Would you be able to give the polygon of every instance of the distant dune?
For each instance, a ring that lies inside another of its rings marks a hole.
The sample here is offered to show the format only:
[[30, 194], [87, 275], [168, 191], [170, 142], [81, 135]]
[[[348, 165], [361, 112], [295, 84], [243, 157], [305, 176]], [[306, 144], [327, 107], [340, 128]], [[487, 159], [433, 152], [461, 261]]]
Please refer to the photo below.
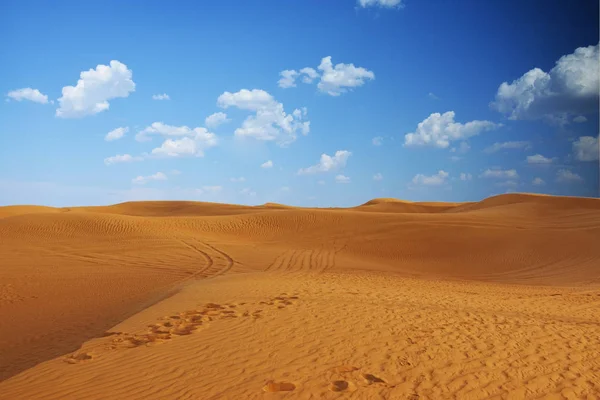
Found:
[[[197, 354], [226, 376], [212, 384], [189, 383], [189, 393], [175, 383], [170, 393], [166, 382], [160, 391], [138, 391], [152, 398], [262, 398], [261, 389], [250, 386], [269, 374], [278, 378], [264, 390], [287, 388], [306, 398], [328, 392], [374, 389], [354, 398], [375, 398], [425, 393], [434, 398], [445, 394], [401, 383], [395, 375], [422, 357], [396, 359], [393, 369], [387, 362], [363, 361], [371, 368], [328, 375], [321, 390], [302, 377], [313, 369], [309, 356], [304, 369], [289, 346], [295, 343], [302, 354], [315, 353], [314, 362], [360, 362], [322, 353], [327, 348], [339, 350], [356, 338], [360, 351], [386, 358], [384, 349], [369, 349], [369, 341], [390, 341], [377, 321], [391, 318], [389, 329], [397, 329], [404, 340], [427, 345], [403, 327], [422, 322], [421, 329], [437, 335], [441, 319], [458, 329], [462, 320], [481, 325], [473, 331], [485, 336], [492, 325], [506, 323], [526, 337], [525, 319], [543, 315], [547, 323], [569, 324], [597, 318], [600, 286], [600, 199], [508, 194], [468, 203], [411, 202], [394, 199], [375, 199], [353, 208], [300, 208], [271, 203], [256, 207], [184, 201], [154, 201], [130, 202], [107, 206], [58, 208], [35, 206], [0, 206], [0, 380], [14, 377], [0, 384], [0, 398], [69, 398], [70, 387], [78, 387], [87, 398], [102, 398], [83, 387], [85, 380], [125, 368], [149, 368], [146, 375], [156, 382], [177, 378], [176, 370], [188, 371], [185, 379], [200, 379], [184, 365], [198, 363], [185, 357], [187, 336], [178, 328], [182, 338], [157, 347], [155, 353], [142, 354], [143, 347], [115, 353], [92, 350], [65, 364], [60, 357], [74, 352], [86, 341], [101, 343], [103, 334], [124, 321], [119, 332], [145, 330], [145, 323], [172, 312], [194, 310], [198, 301], [220, 302], [215, 311], [181, 315], [178, 319], [217, 320], [204, 339], [188, 339], [206, 353]], [[124, 377], [106, 384], [111, 398], [137, 397]], [[584, 368], [599, 369], [587, 364], [584, 347], [598, 345], [597, 329], [579, 332], [581, 358]], [[492, 359], [492, 336], [480, 343], [472, 337], [483, 363], [505, 362]], [[277, 359], [281, 366], [291, 363], [296, 369], [278, 375], [271, 368]], [[304, 347], [301, 336], [282, 340], [272, 336], [279, 330], [282, 335], [305, 335], [313, 350]], [[559, 344], [545, 327], [538, 342]], [[568, 294], [574, 291], [591, 296], [549, 298], [552, 293]], [[226, 323], [225, 303], [231, 304], [231, 316], [241, 317]], [[577, 327], [565, 325], [565, 335], [577, 337]], [[405, 317], [394, 314], [394, 307], [407, 307]], [[270, 334], [252, 328], [263, 321]], [[420, 372], [434, 381], [435, 372], [425, 369]], [[254, 316], [257, 309], [266, 314], [264, 321]], [[246, 374], [231, 371], [238, 363]], [[254, 325], [244, 325], [245, 311]], [[463, 345], [460, 337], [455, 337], [457, 350]], [[418, 311], [424, 306], [435, 318]], [[456, 389], [447, 393], [459, 393], [460, 381], [455, 382]], [[280, 356], [273, 340], [283, 347]], [[149, 340], [147, 335], [129, 342]], [[385, 374], [385, 384], [375, 379]], [[292, 386], [278, 386], [277, 379]], [[319, 313], [332, 320], [320, 321]], [[390, 357], [403, 357], [389, 350]], [[468, 382], [467, 369], [460, 369]], [[318, 330], [328, 325], [329, 333]], [[82, 375], [69, 374], [77, 369]]]

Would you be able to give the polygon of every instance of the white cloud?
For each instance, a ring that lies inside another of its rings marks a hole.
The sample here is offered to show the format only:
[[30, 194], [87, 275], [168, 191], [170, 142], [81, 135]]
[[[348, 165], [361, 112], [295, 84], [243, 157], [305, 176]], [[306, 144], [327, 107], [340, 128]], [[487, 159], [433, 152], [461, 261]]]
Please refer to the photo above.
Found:
[[309, 67], [305, 67], [300, 70], [300, 74], [303, 74], [303, 79], [302, 77], [303, 82], [309, 84], [313, 82], [313, 80], [319, 77], [319, 73], [314, 69]]
[[56, 112], [56, 116], [64, 118], [76, 118], [96, 114], [109, 109], [109, 100], [116, 98], [121, 98], [128, 97], [131, 92], [135, 91], [135, 84], [132, 79], [132, 71], [128, 69], [126, 65], [118, 61], [114, 60], [110, 62], [110, 66], [104, 65], [98, 65], [96, 68], [81, 72], [80, 78], [75, 86], [66, 86], [62, 88], [62, 96], [58, 100], [60, 105]]
[[278, 86], [281, 88], [287, 88], [296, 87], [296, 85], [295, 81], [298, 76], [299, 75], [297, 71], [293, 70], [284, 70], [279, 73], [281, 77], [278, 82]]
[[460, 180], [464, 181], [468, 181], [472, 180], [472, 175], [469, 173], [460, 173]]
[[157, 94], [152, 96], [152, 99], [155, 100], [170, 100], [170, 96], [168, 94], [164, 93], [162, 94]]
[[348, 177], [340, 174], [335, 177], [335, 182], [338, 183], [344, 183], [344, 184], [352, 182], [350, 181], [352, 180]]
[[129, 127], [119, 127], [107, 133], [105, 137], [105, 141], [112, 141], [117, 140], [121, 138], [129, 131]]
[[537, 177], [533, 179], [532, 184], [536, 186], [540, 186], [545, 185], [545, 181], [542, 179], [538, 177]]
[[272, 168], [274, 164], [273, 163], [271, 160], [269, 160], [267, 161], [262, 164], [261, 163], [261, 168]]
[[203, 149], [198, 142], [190, 138], [186, 137], [181, 139], [168, 139], [163, 142], [161, 146], [152, 150], [151, 154], [158, 157], [181, 157], [190, 156], [203, 157], [204, 154]]
[[154, 174], [149, 176], [139, 176], [133, 179], [132, 178], [132, 183], [142, 185], [147, 183], [150, 181], [160, 181], [167, 180], [167, 175], [161, 172], [158, 172]]
[[374, 73], [362, 67], [357, 67], [353, 64], [349, 64], [339, 63], [334, 66], [331, 60], [331, 56], [327, 56], [322, 58], [319, 66], [315, 69], [310, 67], [303, 68], [298, 71], [294, 70], [284, 70], [279, 73], [281, 77], [278, 82], [278, 86], [282, 88], [287, 88], [296, 87], [296, 79], [301, 78], [303, 83], [310, 84], [316, 79], [320, 77], [317, 86], [319, 90], [332, 96], [337, 96], [352, 89], [363, 85], [366, 80], [371, 80], [375, 79]]
[[583, 123], [587, 121], [587, 118], [585, 116], [581, 115], [580, 115], [573, 118], [573, 122], [578, 123]]
[[507, 142], [503, 142], [501, 143], [497, 142], [483, 150], [484, 152], [489, 154], [494, 153], [501, 150], [516, 149], [527, 149], [531, 147], [530, 142], [526, 141], [511, 141]]
[[374, 146], [378, 146], [382, 145], [383, 139], [381, 136], [377, 136], [372, 139], [372, 143]]
[[320, 91], [327, 93], [332, 96], [338, 96], [352, 88], [362, 86], [366, 80], [372, 80], [376, 78], [373, 72], [361, 67], [355, 67], [354, 64], [346, 64], [340, 63], [333, 66], [330, 55], [323, 58], [318, 68], [322, 73], [321, 78], [317, 86]]
[[357, 0], [357, 2], [360, 6], [364, 8], [369, 7], [394, 8], [404, 8], [403, 0]]
[[378, 181], [384, 180], [383, 179], [383, 175], [381, 173], [377, 173], [373, 176], [373, 180]]
[[136, 135], [136, 140], [142, 142], [151, 140], [151, 135], [159, 135], [165, 137], [188, 137], [192, 138], [199, 137], [199, 139], [207, 141], [211, 146], [216, 144], [216, 136], [205, 128], [201, 127], [191, 128], [187, 126], [173, 126], [165, 124], [161, 122], [154, 122], [149, 126], [140, 131]]
[[296, 140], [296, 135], [298, 131], [305, 135], [309, 134], [310, 128], [310, 121], [305, 121], [306, 111], [305, 107], [302, 112], [296, 112], [296, 110], [291, 114], [286, 113], [282, 104], [278, 102], [267, 92], [259, 89], [248, 90], [243, 89], [235, 93], [225, 92], [218, 98], [217, 103], [221, 108], [236, 107], [245, 110], [255, 111], [255, 115], [250, 116], [246, 118], [241, 127], [235, 130], [235, 135], [241, 137], [252, 137], [259, 140], [269, 141], [277, 140], [281, 146], [286, 146]]
[[438, 173], [431, 176], [427, 176], [422, 174], [418, 174], [413, 177], [412, 183], [416, 185], [433, 186], [437, 186], [442, 185], [446, 182], [449, 175], [446, 171], [440, 170]]
[[217, 112], [212, 114], [205, 119], [205, 125], [209, 128], [215, 128], [222, 124], [226, 123], [230, 121], [231, 120], [227, 118], [227, 114], [222, 112]]
[[555, 159], [553, 158], [547, 158], [540, 154], [535, 154], [537, 155], [527, 156], [526, 159], [527, 163], [530, 164], [540, 164], [545, 165], [553, 163]]
[[418, 124], [416, 131], [405, 135], [405, 146], [429, 146], [441, 148], [447, 148], [451, 141], [463, 140], [476, 135], [482, 132], [499, 128], [502, 124], [498, 124], [488, 121], [482, 121], [476, 120], [465, 123], [465, 124], [454, 122], [455, 113], [451, 110], [442, 114], [438, 113], [434, 113]]
[[138, 157], [132, 156], [128, 154], [124, 154], [122, 155], [117, 155], [105, 158], [103, 162], [107, 165], [112, 165], [112, 164], [128, 162], [141, 161], [143, 157]]
[[557, 171], [556, 176], [556, 181], [560, 183], [580, 182], [583, 181], [583, 178], [577, 174], [565, 169], [561, 169]]
[[23, 100], [27, 100], [38, 103], [43, 104], [48, 104], [48, 96], [41, 93], [38, 89], [26, 88], [22, 88], [20, 89], [14, 90], [7, 93], [7, 97], [11, 99], [15, 100], [19, 102]]
[[298, 171], [298, 175], [311, 174], [332, 171], [341, 168], [345, 166], [348, 159], [352, 153], [346, 150], [337, 150], [334, 156], [330, 156], [324, 153], [321, 156], [319, 163], [310, 167], [301, 169]]
[[504, 170], [497, 168], [492, 169], [488, 169], [479, 176], [484, 178], [507, 179], [518, 179], [519, 176], [516, 170], [512, 169], [508, 170]]
[[234, 177], [229, 179], [231, 180], [230, 181], [235, 183], [240, 182], [245, 182], [246, 179], [243, 177], [237, 177], [239, 178]]
[[428, 95], [428, 97], [434, 100], [439, 100], [439, 97], [434, 94], [435, 93], [429, 92]]
[[[146, 141], [151, 140], [151, 135], [159, 135], [167, 138], [160, 147], [153, 149], [151, 154], [157, 156], [167, 156], [171, 157], [192, 156], [203, 157], [205, 148], [206, 149], [217, 145], [217, 138], [215, 134], [202, 127], [191, 128], [187, 126], [173, 126], [167, 125], [161, 122], [155, 122], [136, 134], [136, 141]], [[170, 139], [170, 137], [175, 137], [179, 139]]]
[[583, 136], [573, 143], [572, 147], [575, 158], [579, 161], [595, 161], [599, 160], [600, 144], [598, 138], [599, 137]]
[[495, 100], [490, 106], [513, 120], [547, 118], [566, 121], [565, 114], [583, 114], [597, 111], [599, 94], [599, 45], [578, 48], [571, 54], [561, 57], [548, 74], [539, 68], [532, 69], [511, 83], [505, 82], [499, 86]]

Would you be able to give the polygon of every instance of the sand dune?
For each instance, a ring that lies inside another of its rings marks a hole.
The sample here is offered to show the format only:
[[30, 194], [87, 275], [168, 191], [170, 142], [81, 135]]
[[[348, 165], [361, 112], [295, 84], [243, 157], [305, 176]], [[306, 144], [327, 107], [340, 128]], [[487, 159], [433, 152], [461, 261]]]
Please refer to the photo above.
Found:
[[532, 398], [554, 393], [560, 398], [598, 398], [600, 392], [600, 266], [600, 200], [511, 193], [471, 203], [417, 203], [379, 198], [348, 210], [299, 208], [270, 203], [255, 207], [192, 202], [130, 202], [110, 206], [58, 208], [30, 206], [0, 207], [0, 372], [0, 398], [202, 398], [420, 398]]

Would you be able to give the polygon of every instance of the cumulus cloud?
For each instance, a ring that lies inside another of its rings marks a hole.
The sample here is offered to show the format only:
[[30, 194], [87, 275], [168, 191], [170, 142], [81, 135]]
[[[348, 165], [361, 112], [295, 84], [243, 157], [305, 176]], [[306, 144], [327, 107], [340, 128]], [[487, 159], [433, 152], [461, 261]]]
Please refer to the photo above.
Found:
[[152, 99], [155, 100], [170, 100], [170, 96], [168, 94], [164, 93], [162, 94], [157, 94], [152, 96]]
[[483, 150], [485, 153], [489, 154], [497, 152], [501, 150], [518, 149], [527, 149], [531, 147], [530, 142], [526, 141], [510, 141], [506, 142], [497, 142]]
[[555, 158], [548, 158], [540, 154], [539, 154], [534, 155], [525, 157], [528, 164], [533, 164], [544, 165], [551, 164], [554, 162]]
[[440, 170], [438, 173], [431, 176], [427, 176], [422, 174], [418, 174], [413, 177], [412, 182], [414, 185], [433, 186], [437, 186], [442, 185], [446, 182], [449, 175], [446, 171]]
[[190, 156], [203, 157], [204, 153], [204, 149], [200, 143], [202, 143], [191, 138], [185, 137], [181, 139], [168, 139], [164, 141], [160, 147], [154, 148], [151, 152], [152, 155], [159, 157], [183, 157]]
[[140, 161], [143, 159], [142, 157], [132, 156], [129, 154], [125, 154], [121, 155], [117, 155], [105, 158], [103, 162], [107, 165], [112, 165], [118, 163], [124, 163], [129, 162]]
[[234, 133], [239, 137], [251, 137], [259, 140], [270, 141], [277, 140], [280, 146], [286, 146], [296, 140], [297, 132], [307, 135], [310, 130], [310, 121], [305, 120], [307, 109], [295, 110], [290, 114], [286, 113], [283, 105], [275, 100], [270, 94], [263, 90], [257, 89], [249, 90], [243, 89], [235, 93], [225, 92], [217, 99], [217, 105], [223, 108], [236, 107], [243, 110], [248, 110], [256, 113], [246, 118], [241, 127], [237, 128]]
[[565, 169], [561, 169], [557, 171], [556, 176], [556, 181], [560, 183], [567, 183], [582, 182], [583, 178], [579, 175], [569, 170]]
[[160, 147], [153, 149], [151, 155], [158, 156], [177, 157], [190, 156], [203, 157], [206, 149], [217, 145], [217, 138], [215, 134], [202, 127], [191, 128], [187, 126], [173, 126], [165, 124], [161, 122], [154, 122], [149, 126], [140, 131], [136, 135], [136, 140], [141, 142], [151, 140], [152, 135], [158, 135], [167, 138]]
[[506, 179], [518, 179], [519, 175], [515, 169], [504, 170], [497, 168], [492, 169], [487, 169], [479, 176], [483, 178]]
[[60, 105], [56, 112], [56, 116], [64, 118], [77, 118], [95, 114], [109, 109], [109, 100], [117, 98], [123, 98], [128, 97], [131, 92], [135, 91], [135, 84], [132, 79], [132, 71], [128, 69], [126, 65], [118, 61], [112, 60], [109, 66], [105, 65], [98, 65], [96, 68], [81, 72], [80, 78], [75, 86], [66, 86], [62, 88], [62, 96], [58, 100]]
[[338, 183], [344, 183], [344, 184], [352, 182], [350, 181], [352, 180], [348, 177], [341, 174], [340, 174], [335, 177], [335, 182]]
[[536, 186], [540, 186], [545, 185], [545, 181], [541, 178], [539, 177], [537, 177], [533, 179], [532, 184]]
[[305, 67], [300, 70], [300, 74], [302, 75], [302, 79], [303, 83], [307, 83], [308, 84], [312, 83], [315, 79], [319, 77], [319, 73], [314, 69], [309, 67]]
[[318, 76], [319, 78], [319, 73], [315, 69], [308, 67], [304, 67], [300, 71], [292, 70], [284, 70], [279, 73], [281, 77], [278, 82], [278, 86], [281, 88], [289, 88], [296, 87], [296, 81], [298, 78], [302, 78], [302, 82], [308, 84], [312, 83]]
[[378, 146], [382, 145], [383, 139], [381, 136], [377, 136], [372, 139], [372, 143], [374, 146]]
[[573, 118], [573, 122], [578, 123], [583, 123], [587, 121], [587, 118], [585, 116], [581, 115], [580, 115]]
[[442, 114], [438, 113], [434, 113], [418, 124], [416, 131], [405, 135], [405, 146], [430, 146], [440, 148], [448, 148], [451, 141], [464, 140], [477, 135], [482, 132], [499, 128], [502, 125], [487, 121], [474, 120], [463, 124], [454, 121], [455, 115], [454, 111], [449, 111]]
[[573, 153], [577, 161], [595, 161], [599, 160], [600, 145], [598, 137], [586, 136], [582, 136], [572, 144]]
[[374, 73], [362, 67], [355, 67], [354, 64], [346, 64], [340, 63], [333, 66], [331, 59], [331, 55], [323, 58], [318, 68], [322, 72], [320, 80], [317, 86], [319, 90], [333, 96], [338, 96], [342, 93], [346, 92], [350, 89], [361, 86], [365, 83], [366, 80], [371, 80], [375, 79]]
[[577, 48], [573, 53], [560, 58], [548, 73], [538, 68], [532, 69], [511, 83], [505, 82], [499, 86], [495, 99], [490, 105], [494, 109], [506, 115], [512, 120], [545, 118], [555, 122], [566, 121], [565, 114], [583, 114], [595, 112], [598, 108], [599, 90], [599, 45]]
[[357, 0], [357, 4], [364, 8], [370, 7], [393, 8], [404, 8], [403, 0]]
[[26, 88], [19, 89], [13, 90], [7, 93], [7, 97], [14, 100], [19, 102], [23, 100], [26, 100], [42, 104], [48, 104], [48, 96], [41, 93], [38, 89]]
[[341, 63], [333, 65], [331, 56], [327, 56], [322, 58], [319, 66], [315, 69], [310, 67], [301, 68], [300, 71], [292, 70], [284, 70], [279, 73], [281, 77], [278, 82], [279, 87], [284, 88], [296, 87], [296, 80], [302, 77], [302, 82], [309, 84], [320, 77], [317, 87], [321, 92], [326, 93], [332, 96], [337, 96], [352, 89], [364, 85], [365, 81], [375, 79], [374, 73], [362, 67], [357, 67], [353, 64], [347, 64]]
[[468, 181], [472, 180], [472, 174], [468, 173], [460, 173], [460, 180], [464, 181]]
[[119, 127], [107, 133], [105, 137], [105, 141], [112, 141], [117, 140], [121, 138], [129, 131], [129, 127]]
[[261, 163], [261, 168], [272, 168], [274, 164], [273, 163], [271, 160], [269, 160], [267, 161], [262, 164]]
[[167, 180], [167, 175], [161, 172], [159, 172], [155, 173], [155, 174], [147, 176], [137, 176], [136, 178], [132, 179], [132, 183], [134, 184], [143, 185], [151, 181], [160, 181]]
[[381, 173], [377, 173], [373, 176], [373, 180], [378, 181], [384, 180], [383, 179], [383, 175]]
[[295, 81], [299, 74], [297, 71], [293, 70], [284, 70], [279, 73], [281, 77], [278, 82], [278, 86], [281, 88], [285, 88], [296, 87], [296, 85]]
[[212, 114], [205, 119], [205, 123], [206, 127], [211, 128], [215, 128], [221, 125], [230, 121], [231, 120], [227, 118], [227, 114], [222, 112], [217, 112]]
[[332, 171], [341, 168], [345, 166], [348, 159], [352, 153], [346, 150], [338, 150], [332, 157], [324, 153], [322, 154], [319, 162], [315, 165], [305, 168], [299, 170], [298, 175], [312, 174]]

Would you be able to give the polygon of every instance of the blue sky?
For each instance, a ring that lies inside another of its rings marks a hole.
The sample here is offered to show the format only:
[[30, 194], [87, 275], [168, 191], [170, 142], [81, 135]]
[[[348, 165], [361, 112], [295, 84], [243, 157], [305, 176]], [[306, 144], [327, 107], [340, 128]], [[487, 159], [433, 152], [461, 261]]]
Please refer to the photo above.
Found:
[[598, 197], [598, 103], [598, 1], [581, 1], [576, 8], [567, 1], [318, 0], [170, 1], [91, 2], [8, 0], [0, 4], [0, 91], [0, 204], [37, 204], [64, 206], [117, 203], [132, 200], [192, 200], [255, 204], [278, 202], [303, 206], [352, 206], [376, 197], [394, 197], [417, 201], [471, 201], [510, 191]]

